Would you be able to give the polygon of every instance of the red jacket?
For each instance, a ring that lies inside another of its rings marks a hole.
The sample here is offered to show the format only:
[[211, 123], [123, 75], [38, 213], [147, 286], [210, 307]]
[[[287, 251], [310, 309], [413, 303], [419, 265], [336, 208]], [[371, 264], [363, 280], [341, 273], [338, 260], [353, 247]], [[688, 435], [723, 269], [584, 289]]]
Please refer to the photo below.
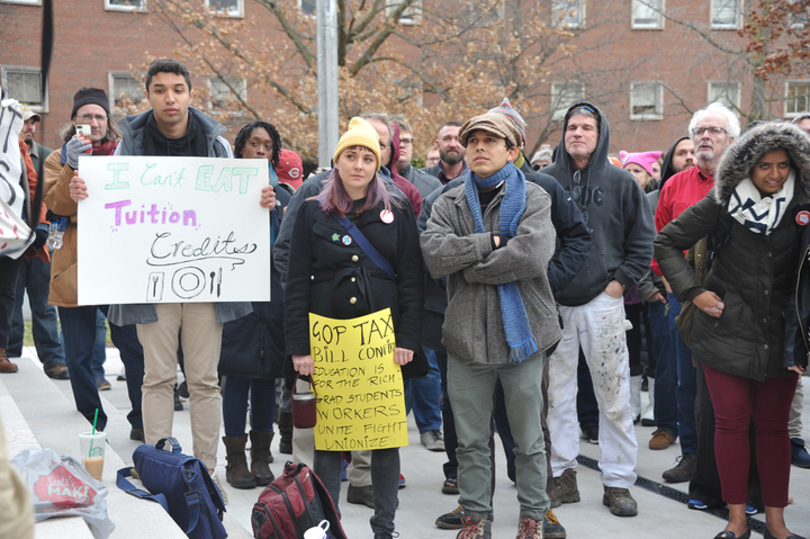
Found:
[[[655, 216], [655, 223], [657, 232], [661, 231], [668, 223], [680, 215], [683, 211], [692, 206], [707, 195], [709, 191], [714, 185], [713, 175], [708, 177], [696, 166], [673, 175], [667, 180], [661, 190]], [[658, 266], [657, 260], [653, 259], [651, 266], [654, 273], [661, 276], [662, 274]]]

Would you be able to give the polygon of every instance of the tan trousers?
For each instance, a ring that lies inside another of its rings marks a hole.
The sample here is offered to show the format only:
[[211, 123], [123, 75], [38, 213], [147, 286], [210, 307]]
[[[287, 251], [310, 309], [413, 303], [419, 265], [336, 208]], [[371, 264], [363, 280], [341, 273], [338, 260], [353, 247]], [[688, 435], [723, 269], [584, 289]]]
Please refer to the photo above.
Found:
[[[357, 487], [362, 487], [371, 485], [371, 450], [352, 451], [352, 460], [347, 470], [347, 475], [350, 485]], [[314, 438], [314, 429], [293, 429], [293, 461], [296, 463], [304, 463], [311, 467], [313, 465], [315, 445]], [[298, 380], [296, 383], [301, 385], [296, 388], [300, 392], [306, 391], [309, 383]]]
[[154, 323], [137, 325], [137, 333], [144, 350], [145, 368], [143, 387], [143, 415], [146, 443], [154, 445], [162, 438], [172, 436], [174, 387], [177, 380], [178, 351], [182, 344], [185, 374], [190, 395], [190, 416], [193, 441], [193, 455], [201, 460], [210, 469], [215, 468], [217, 449], [221, 423], [221, 397], [219, 392], [217, 370], [221, 348], [223, 325], [217, 321], [215, 305], [211, 303], [156, 304], [159, 321]]

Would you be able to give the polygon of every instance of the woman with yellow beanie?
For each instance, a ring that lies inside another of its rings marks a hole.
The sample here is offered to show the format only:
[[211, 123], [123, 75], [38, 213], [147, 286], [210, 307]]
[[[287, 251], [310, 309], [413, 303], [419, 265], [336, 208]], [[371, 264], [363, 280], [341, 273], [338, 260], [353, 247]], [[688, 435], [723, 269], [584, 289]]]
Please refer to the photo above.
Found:
[[[410, 203], [389, 193], [380, 174], [380, 153], [379, 138], [374, 128], [362, 118], [353, 118], [335, 150], [333, 172], [318, 195], [306, 201], [297, 215], [291, 241], [285, 303], [285, 330], [287, 351], [299, 376], [311, 376], [314, 370], [314, 362], [310, 352], [308, 313], [339, 319], [352, 319], [387, 308], [391, 309], [396, 337], [395, 363], [402, 366], [403, 377], [421, 376], [427, 372], [427, 363], [421, 353], [420, 339], [423, 301], [423, 269], [417, 229]], [[373, 449], [371, 471], [375, 512], [370, 521], [375, 539], [389, 539], [393, 535], [400, 465], [398, 448]], [[341, 480], [341, 452], [315, 450], [314, 471], [320, 477], [337, 507]], [[373, 249], [360, 247], [363, 235]]]

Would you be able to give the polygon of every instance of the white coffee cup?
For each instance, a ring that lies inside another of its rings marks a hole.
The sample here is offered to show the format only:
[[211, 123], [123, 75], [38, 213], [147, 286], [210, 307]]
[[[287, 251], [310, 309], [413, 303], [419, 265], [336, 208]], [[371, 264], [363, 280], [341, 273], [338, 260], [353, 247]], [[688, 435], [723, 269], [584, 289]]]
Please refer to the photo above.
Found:
[[330, 526], [329, 522], [326, 520], [322, 520], [318, 526], [306, 530], [304, 534], [303, 539], [328, 539], [327, 532]]

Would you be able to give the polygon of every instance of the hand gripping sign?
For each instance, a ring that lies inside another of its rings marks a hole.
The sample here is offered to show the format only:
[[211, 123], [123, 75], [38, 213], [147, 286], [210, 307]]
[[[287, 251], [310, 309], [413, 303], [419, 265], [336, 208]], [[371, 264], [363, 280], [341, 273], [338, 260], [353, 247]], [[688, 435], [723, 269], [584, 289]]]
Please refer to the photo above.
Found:
[[315, 429], [315, 445], [317, 450], [344, 451], [400, 447], [408, 445], [408, 437], [402, 373], [400, 366], [394, 363], [395, 337], [391, 312], [388, 308], [365, 316], [341, 321], [309, 313], [311, 355], [314, 359], [314, 381], [317, 397], [317, 423]]
[[79, 174], [88, 185], [88, 196], [78, 205], [78, 292], [79, 304], [250, 301], [270, 301], [270, 235], [269, 212], [260, 206], [261, 189], [269, 184], [267, 160], [164, 157], [82, 156], [79, 160]]

